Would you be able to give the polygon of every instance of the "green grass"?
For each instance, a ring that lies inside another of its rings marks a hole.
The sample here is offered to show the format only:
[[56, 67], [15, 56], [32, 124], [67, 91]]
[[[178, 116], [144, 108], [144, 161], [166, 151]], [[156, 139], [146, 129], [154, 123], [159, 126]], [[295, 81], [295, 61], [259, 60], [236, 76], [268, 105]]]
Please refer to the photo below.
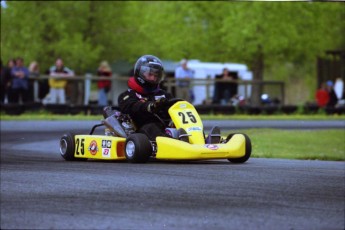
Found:
[[263, 158], [278, 158], [293, 159], [316, 160], [320, 160], [345, 161], [345, 130], [287, 130], [265, 129], [250, 129], [248, 130], [242, 130], [238, 132], [247, 134], [251, 140], [252, 144], [252, 157]]

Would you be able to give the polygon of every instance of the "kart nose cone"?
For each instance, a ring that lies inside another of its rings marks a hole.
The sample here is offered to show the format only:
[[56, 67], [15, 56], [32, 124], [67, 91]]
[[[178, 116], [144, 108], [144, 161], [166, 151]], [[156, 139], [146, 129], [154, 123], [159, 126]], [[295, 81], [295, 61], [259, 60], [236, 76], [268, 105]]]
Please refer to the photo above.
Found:
[[135, 146], [133, 141], [128, 141], [127, 145], [126, 146], [126, 152], [129, 157], [133, 157], [135, 149]]

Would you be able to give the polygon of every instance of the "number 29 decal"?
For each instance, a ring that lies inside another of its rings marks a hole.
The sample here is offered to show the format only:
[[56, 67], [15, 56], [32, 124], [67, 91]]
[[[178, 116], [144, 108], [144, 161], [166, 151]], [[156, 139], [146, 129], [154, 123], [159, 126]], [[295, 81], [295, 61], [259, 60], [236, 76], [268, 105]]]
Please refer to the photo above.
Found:
[[188, 124], [189, 122], [189, 121], [193, 123], [197, 123], [197, 119], [196, 118], [193, 114], [192, 112], [188, 112], [182, 113], [184, 112], [178, 112], [178, 115], [181, 117], [183, 125], [184, 124]]

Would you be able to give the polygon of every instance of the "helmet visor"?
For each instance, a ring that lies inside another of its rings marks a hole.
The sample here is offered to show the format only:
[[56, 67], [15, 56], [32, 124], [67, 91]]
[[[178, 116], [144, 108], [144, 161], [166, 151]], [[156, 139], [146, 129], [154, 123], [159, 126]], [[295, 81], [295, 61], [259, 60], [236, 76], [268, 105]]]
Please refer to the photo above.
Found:
[[145, 66], [141, 66], [140, 69], [140, 76], [142, 76], [146, 81], [150, 83], [157, 84], [161, 81], [163, 72], [161, 68], [157, 68]]

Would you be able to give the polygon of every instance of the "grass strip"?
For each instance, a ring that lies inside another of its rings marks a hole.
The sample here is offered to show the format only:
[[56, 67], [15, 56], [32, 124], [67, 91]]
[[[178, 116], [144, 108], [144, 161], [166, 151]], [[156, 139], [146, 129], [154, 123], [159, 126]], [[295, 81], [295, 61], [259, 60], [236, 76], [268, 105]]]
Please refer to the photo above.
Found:
[[288, 130], [266, 129], [249, 129], [247, 130], [240, 130], [235, 132], [247, 134], [251, 140], [252, 144], [252, 157], [261, 158], [275, 158], [292, 159], [315, 160], [345, 161], [345, 130]]

